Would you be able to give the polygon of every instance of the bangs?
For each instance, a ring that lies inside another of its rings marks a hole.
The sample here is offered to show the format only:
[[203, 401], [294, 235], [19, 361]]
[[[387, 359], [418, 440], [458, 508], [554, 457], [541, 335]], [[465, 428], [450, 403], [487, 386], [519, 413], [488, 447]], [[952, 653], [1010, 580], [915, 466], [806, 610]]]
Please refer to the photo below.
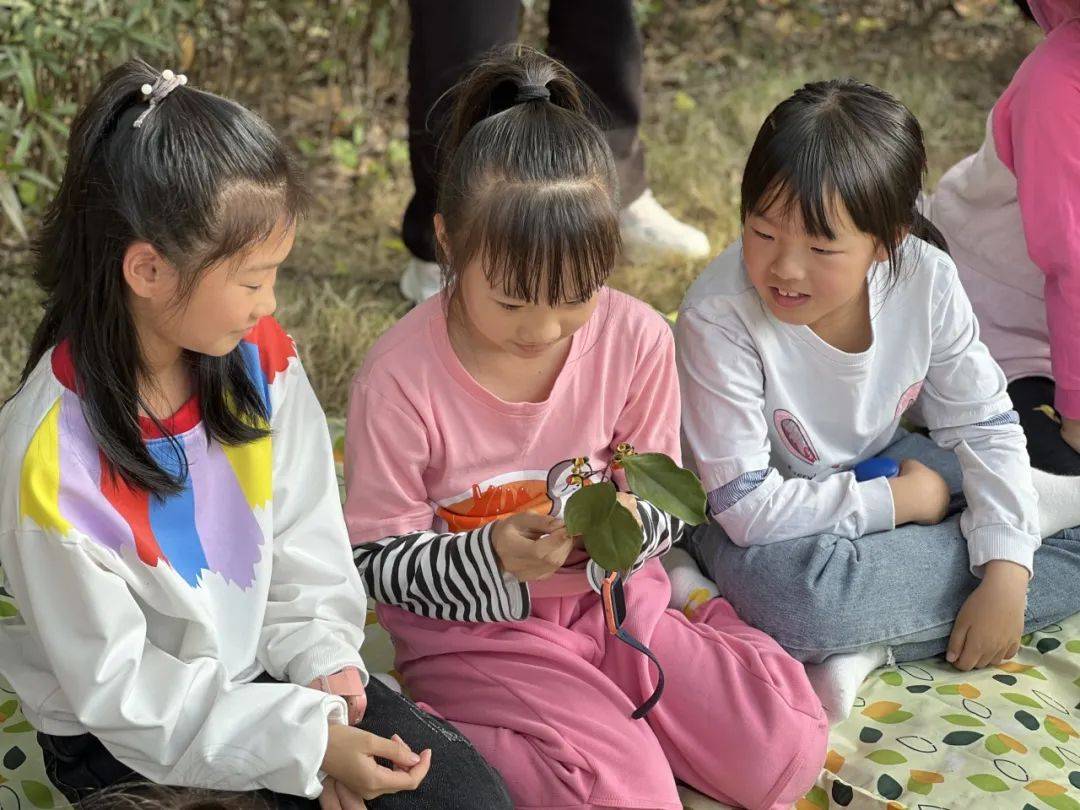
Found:
[[554, 305], [587, 299], [603, 285], [613, 270], [621, 249], [617, 210], [609, 192], [598, 182], [567, 181], [543, 184], [517, 183], [498, 185], [479, 197], [484, 201], [464, 228], [464, 238], [451, 247], [456, 266], [463, 267], [478, 256], [483, 256], [485, 277], [493, 287], [500, 287], [508, 297], [534, 304], [544, 302]]
[[239, 256], [268, 239], [280, 221], [284, 221], [285, 227], [290, 227], [302, 214], [306, 207], [305, 195], [289, 183], [267, 186], [246, 182], [229, 183], [222, 191], [218, 200], [218, 215], [209, 235], [208, 242], [199, 253], [201, 270], [231, 256]]
[[[903, 166], [914, 162], [901, 153], [900, 148], [874, 137], [874, 128], [839, 107], [839, 101], [832, 98], [811, 109], [783, 110], [787, 101], [770, 116], [757, 136], [744, 172], [741, 191], [741, 216], [744, 223], [748, 215], [760, 214], [775, 207], [787, 218], [798, 212], [808, 235], [835, 240], [845, 212], [859, 231], [872, 235], [885, 245], [893, 244], [902, 225], [909, 220], [914, 201], [894, 187], [901, 184], [917, 189], [920, 164], [915, 166], [913, 183], [903, 176]], [[790, 119], [781, 125], [773, 121], [774, 116]]]
[[797, 212], [807, 233], [813, 236], [833, 240], [837, 237], [838, 201], [850, 212], [857, 209], [838, 186], [836, 180], [837, 174], [830, 158], [820, 142], [800, 144], [778, 144], [776, 139], [758, 164], [752, 170], [750, 161], [743, 179], [741, 218], [744, 222], [749, 215], [761, 215], [772, 209], [778, 210], [782, 218], [789, 219]]

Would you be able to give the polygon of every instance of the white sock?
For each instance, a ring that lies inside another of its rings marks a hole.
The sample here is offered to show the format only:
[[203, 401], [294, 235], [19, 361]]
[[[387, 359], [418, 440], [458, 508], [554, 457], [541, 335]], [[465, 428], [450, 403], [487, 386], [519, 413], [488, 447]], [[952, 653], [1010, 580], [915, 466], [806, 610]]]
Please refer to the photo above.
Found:
[[695, 611], [700, 605], [719, 595], [716, 585], [703, 574], [698, 565], [687, 551], [676, 546], [660, 559], [667, 571], [671, 584], [671, 598], [668, 606], [689, 615]]
[[1064, 529], [1080, 526], [1080, 476], [1059, 476], [1033, 468], [1031, 472], [1034, 485], [1039, 498], [1039, 513], [1041, 537], [1045, 538], [1056, 534]]
[[834, 654], [819, 664], [806, 664], [805, 668], [811, 684], [822, 703], [831, 725], [835, 725], [848, 717], [851, 711], [859, 688], [871, 672], [887, 663], [889, 655], [888, 648], [884, 646], [876, 646], [852, 653]]

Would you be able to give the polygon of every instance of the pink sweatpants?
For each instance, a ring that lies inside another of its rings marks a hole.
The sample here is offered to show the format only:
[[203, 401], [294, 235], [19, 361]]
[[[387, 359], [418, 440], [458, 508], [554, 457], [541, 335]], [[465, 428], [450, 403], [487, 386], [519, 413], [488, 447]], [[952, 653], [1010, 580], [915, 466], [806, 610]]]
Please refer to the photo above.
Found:
[[412, 697], [454, 724], [504, 776], [517, 808], [657, 808], [681, 810], [674, 777], [721, 801], [749, 808], [787, 808], [811, 787], [825, 759], [828, 726], [803, 669], [770, 638], [739, 620], [727, 602], [717, 598], [702, 608], [693, 622], [668, 607], [670, 585], [660, 564], [654, 560], [628, 581], [626, 629], [652, 649], [664, 667], [667, 685], [660, 701], [643, 720], [632, 720], [631, 711], [653, 692], [657, 672], [647, 658], [606, 633], [599, 597], [592, 593], [534, 600], [531, 617], [523, 622], [474, 624], [429, 620], [394, 608], [380, 607], [380, 617], [395, 638], [399, 670]]

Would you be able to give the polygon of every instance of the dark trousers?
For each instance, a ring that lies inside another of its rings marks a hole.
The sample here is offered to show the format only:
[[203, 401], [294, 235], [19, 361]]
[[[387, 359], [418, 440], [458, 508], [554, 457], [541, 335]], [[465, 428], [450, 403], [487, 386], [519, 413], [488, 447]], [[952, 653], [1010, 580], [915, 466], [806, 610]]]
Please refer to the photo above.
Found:
[[[443, 95], [458, 82], [467, 68], [490, 49], [516, 41], [519, 32], [520, 0], [410, 0], [412, 33], [408, 69], [409, 82], [408, 109], [410, 161], [416, 190], [405, 212], [402, 231], [404, 243], [417, 258], [434, 262], [436, 257], [432, 219], [436, 208], [437, 186], [437, 141], [451, 104]], [[631, 203], [645, 190], [644, 151], [637, 133], [642, 111], [642, 40], [632, 13], [632, 0], [550, 0], [548, 53], [571, 69], [603, 106], [598, 123], [603, 127], [616, 160], [623, 204]]]
[[1019, 415], [1021, 425], [1026, 435], [1030, 460], [1033, 467], [1058, 475], [1080, 475], [1080, 456], [1060, 435], [1060, 424], [1053, 418], [1056, 413], [1053, 409], [1055, 385], [1052, 380], [1042, 377], [1029, 377], [1016, 380], [1009, 384], [1008, 392]]
[[[360, 727], [374, 734], [388, 738], [397, 733], [416, 753], [429, 747], [432, 751], [432, 762], [428, 775], [415, 791], [390, 794], [365, 803], [370, 810], [474, 810], [478, 809], [509, 810], [513, 807], [506, 787], [497, 773], [452, 726], [424, 712], [413, 703], [373, 678], [367, 686], [368, 706]], [[93, 795], [102, 789], [130, 784], [135, 792], [148, 781], [114, 758], [96, 736], [89, 734], [69, 737], [39, 734], [47, 774], [59, 790], [77, 807], [82, 800], [93, 805]], [[277, 810], [318, 810], [320, 802], [297, 796], [260, 791], [254, 804]], [[272, 680], [264, 676], [259, 681]]]

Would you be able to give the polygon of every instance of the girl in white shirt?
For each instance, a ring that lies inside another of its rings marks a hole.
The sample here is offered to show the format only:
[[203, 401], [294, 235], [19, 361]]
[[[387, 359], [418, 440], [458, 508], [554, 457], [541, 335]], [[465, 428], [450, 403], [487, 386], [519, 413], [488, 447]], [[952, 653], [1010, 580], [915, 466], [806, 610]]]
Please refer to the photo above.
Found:
[[[694, 535], [690, 549], [743, 618], [767, 631], [800, 660], [826, 663], [810, 672], [832, 717], [846, 715], [862, 677], [892, 655], [903, 660], [944, 653], [960, 669], [987, 666], [1015, 656], [1022, 633], [1080, 610], [1080, 537], [1075, 502], [1080, 480], [1032, 473], [1002, 373], [979, 339], [979, 328], [941, 236], [915, 209], [926, 162], [921, 130], [912, 113], [888, 94], [864, 83], [834, 80], [807, 85], [771, 112], [752, 147], [742, 182], [743, 238], [714, 261], [687, 293], [679, 318], [677, 336], [685, 441], [708, 492], [713, 525]], [[854, 466], [880, 455], [898, 462], [897, 475], [882, 478]], [[929, 438], [900, 428], [904, 417], [929, 429]]]

